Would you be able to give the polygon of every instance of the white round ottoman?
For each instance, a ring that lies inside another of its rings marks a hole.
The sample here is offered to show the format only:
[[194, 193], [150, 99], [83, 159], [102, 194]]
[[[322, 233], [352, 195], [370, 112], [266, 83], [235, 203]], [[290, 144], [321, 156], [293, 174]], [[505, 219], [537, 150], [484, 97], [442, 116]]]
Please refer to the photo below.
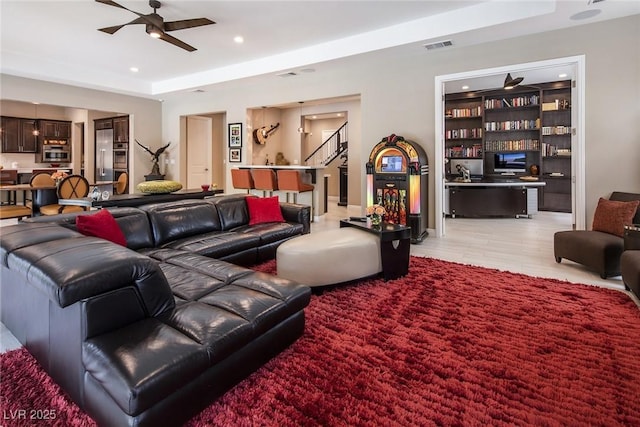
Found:
[[353, 228], [346, 227], [337, 229], [308, 234], [288, 240], [279, 246], [276, 253], [277, 275], [311, 287], [336, 284], [374, 275], [382, 271], [380, 244], [380, 239], [377, 235]]

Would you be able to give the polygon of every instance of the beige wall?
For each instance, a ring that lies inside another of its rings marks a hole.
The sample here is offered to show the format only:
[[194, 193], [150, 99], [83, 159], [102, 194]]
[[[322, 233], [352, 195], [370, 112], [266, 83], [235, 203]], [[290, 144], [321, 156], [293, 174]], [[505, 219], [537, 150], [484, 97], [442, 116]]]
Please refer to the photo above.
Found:
[[[640, 138], [637, 123], [640, 118], [640, 51], [637, 46], [640, 35], [640, 15], [631, 17], [468, 47], [458, 47], [428, 52], [421, 47], [414, 50], [399, 49], [395, 59], [382, 61], [376, 52], [333, 62], [328, 66], [316, 65], [316, 72], [286, 79], [274, 76], [264, 84], [252, 79], [219, 85], [195, 99], [192, 95], [168, 96], [163, 106], [164, 138], [175, 138], [178, 115], [206, 108], [226, 108], [229, 121], [238, 121], [244, 118], [246, 105], [267, 105], [355, 94], [361, 95], [361, 108], [357, 111], [360, 146], [352, 143], [349, 156], [350, 178], [360, 177], [349, 181], [350, 204], [353, 204], [352, 193], [359, 193], [364, 200], [365, 178], [362, 165], [374, 144], [387, 135], [395, 133], [422, 145], [433, 165], [435, 123], [434, 76], [584, 54], [586, 58], [586, 134], [585, 139], [587, 224], [591, 224], [593, 212], [599, 197], [606, 197], [614, 190], [640, 192], [640, 152], [637, 148]], [[434, 178], [430, 175], [429, 227], [434, 227]], [[350, 133], [357, 127], [349, 111]]]
[[[614, 190], [640, 192], [640, 126], [640, 48], [640, 14], [631, 17], [468, 47], [454, 47], [437, 51], [427, 51], [421, 46], [393, 50], [396, 58], [384, 60], [375, 52], [315, 66], [317, 72], [286, 79], [275, 76], [263, 79], [251, 78], [217, 85], [203, 93], [179, 93], [163, 95], [161, 121], [159, 114], [160, 105], [148, 100], [3, 76], [2, 99], [30, 100], [45, 97], [38, 101], [58, 105], [86, 106], [107, 111], [127, 111], [136, 113], [135, 132], [154, 147], [162, 141], [180, 142], [180, 120], [184, 115], [226, 111], [227, 123], [240, 122], [249, 136], [252, 124], [247, 112], [249, 108], [357, 94], [361, 97], [359, 108], [347, 111], [350, 123], [349, 182], [349, 203], [354, 204], [353, 194], [359, 194], [358, 201], [363, 200], [365, 191], [363, 164], [371, 149], [382, 137], [395, 133], [423, 145], [432, 165], [434, 160], [435, 107], [434, 76], [577, 55], [586, 55], [586, 113], [585, 134], [587, 224], [591, 224], [593, 212], [599, 197], [606, 197]], [[434, 178], [429, 176], [429, 226], [434, 227]], [[253, 159], [252, 140], [245, 138], [243, 159]], [[180, 161], [166, 171], [171, 176], [180, 176]], [[294, 133], [299, 124], [293, 123], [289, 128], [283, 127], [281, 137]], [[148, 166], [137, 158], [135, 163], [145, 170]]]
[[[85, 144], [89, 151], [85, 156], [85, 169], [91, 180], [94, 167], [93, 160], [94, 134], [93, 119], [121, 113], [130, 115], [130, 133], [133, 138], [137, 138], [140, 142], [153, 148], [158, 148], [166, 143], [162, 136], [162, 126], [161, 103], [155, 100], [112, 93], [22, 78], [3, 74], [0, 81], [0, 99], [29, 102], [39, 102], [43, 105], [66, 107], [65, 109], [49, 107], [51, 114], [57, 111], [55, 118], [63, 120], [70, 120], [75, 123], [84, 122]], [[144, 180], [144, 175], [151, 171], [151, 160], [149, 155], [137, 146], [132, 146], [130, 150], [132, 157], [130, 161], [131, 189], [135, 189], [135, 185]], [[79, 147], [74, 147], [73, 170], [79, 172], [80, 164]], [[38, 106], [38, 114], [41, 118], [47, 112], [44, 107]], [[170, 157], [178, 147], [173, 144], [168, 150]], [[3, 109], [0, 113], [7, 114]]]

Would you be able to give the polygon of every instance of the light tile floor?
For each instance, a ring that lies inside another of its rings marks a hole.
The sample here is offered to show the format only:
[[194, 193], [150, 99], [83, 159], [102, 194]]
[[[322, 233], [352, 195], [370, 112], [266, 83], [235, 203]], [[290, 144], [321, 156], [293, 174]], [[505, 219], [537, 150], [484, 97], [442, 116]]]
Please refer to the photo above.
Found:
[[[599, 286], [624, 291], [624, 286], [620, 277], [601, 279], [598, 274], [570, 261], [563, 260], [560, 264], [556, 263], [553, 254], [553, 234], [557, 231], [571, 229], [571, 218], [569, 214], [548, 212], [540, 212], [530, 219], [503, 218], [490, 219], [447, 218], [445, 222], [446, 234], [443, 238], [428, 237], [420, 244], [411, 245], [411, 255], [430, 257], [456, 262], [521, 273], [533, 276], [553, 278], [572, 282]], [[330, 199], [328, 213], [312, 223], [311, 228], [313, 232], [339, 227], [339, 220], [351, 215], [357, 216], [361, 215], [359, 207], [339, 207], [334, 199]], [[0, 353], [21, 346], [8, 330], [0, 322]], [[639, 306], [640, 302], [635, 296], [625, 291]]]

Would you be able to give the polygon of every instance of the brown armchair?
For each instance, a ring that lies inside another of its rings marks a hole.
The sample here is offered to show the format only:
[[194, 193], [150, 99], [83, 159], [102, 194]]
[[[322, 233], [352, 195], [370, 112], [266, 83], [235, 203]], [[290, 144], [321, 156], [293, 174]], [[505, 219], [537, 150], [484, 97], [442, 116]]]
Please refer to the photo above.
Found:
[[[610, 232], [595, 230], [573, 230], [556, 232], [554, 236], [554, 254], [556, 262], [560, 263], [562, 259], [567, 259], [583, 265], [599, 273], [603, 279], [621, 274], [620, 261], [624, 248], [624, 224], [619, 224], [620, 231]], [[640, 200], [640, 194], [620, 192], [613, 192], [608, 200], [612, 201], [627, 202]], [[627, 223], [640, 223], [640, 210], [638, 208]], [[594, 224], [597, 222], [594, 216]]]

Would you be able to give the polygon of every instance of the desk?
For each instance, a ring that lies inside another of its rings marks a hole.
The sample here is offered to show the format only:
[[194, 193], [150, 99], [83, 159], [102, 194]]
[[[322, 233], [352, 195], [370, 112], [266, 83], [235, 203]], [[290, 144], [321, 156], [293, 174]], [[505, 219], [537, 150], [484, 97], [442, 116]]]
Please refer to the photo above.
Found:
[[347, 227], [354, 227], [364, 231], [378, 235], [380, 239], [381, 258], [384, 280], [390, 280], [405, 276], [408, 272], [410, 256], [410, 248], [411, 228], [403, 225], [387, 223], [383, 222], [380, 226], [373, 226], [367, 222], [354, 221], [346, 219], [340, 221], [340, 228]]
[[165, 194], [145, 194], [141, 193], [131, 194], [113, 195], [107, 200], [94, 200], [89, 197], [82, 199], [67, 200], [63, 199], [59, 200], [59, 204], [63, 205], [67, 204], [80, 205], [91, 207], [136, 207], [147, 204], [174, 201], [186, 199], [203, 199], [206, 197], [221, 194], [224, 190], [217, 189], [206, 191], [202, 191], [202, 189], [187, 189]]
[[515, 179], [514, 180], [459, 182], [453, 181], [445, 183], [445, 213], [450, 214], [453, 218], [457, 216], [468, 217], [524, 217], [531, 218], [538, 210], [538, 195], [537, 188], [545, 186], [545, 182], [537, 181], [526, 181]]

